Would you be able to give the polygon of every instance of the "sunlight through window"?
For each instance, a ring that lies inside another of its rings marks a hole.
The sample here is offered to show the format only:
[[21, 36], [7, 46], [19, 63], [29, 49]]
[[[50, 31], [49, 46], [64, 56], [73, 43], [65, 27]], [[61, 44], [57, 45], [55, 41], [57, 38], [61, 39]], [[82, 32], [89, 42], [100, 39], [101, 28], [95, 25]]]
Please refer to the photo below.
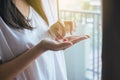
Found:
[[60, 19], [65, 20], [72, 20], [76, 22], [77, 28], [75, 33], [73, 34], [76, 35], [81, 35], [88, 34], [92, 37], [88, 40], [84, 40], [86, 41], [81, 42], [74, 46], [69, 49], [70, 50], [65, 51], [65, 55], [67, 68], [68, 80], [100, 80], [101, 74], [101, 51], [102, 37], [101, 20], [101, 1], [99, 0], [59, 0], [59, 15]]

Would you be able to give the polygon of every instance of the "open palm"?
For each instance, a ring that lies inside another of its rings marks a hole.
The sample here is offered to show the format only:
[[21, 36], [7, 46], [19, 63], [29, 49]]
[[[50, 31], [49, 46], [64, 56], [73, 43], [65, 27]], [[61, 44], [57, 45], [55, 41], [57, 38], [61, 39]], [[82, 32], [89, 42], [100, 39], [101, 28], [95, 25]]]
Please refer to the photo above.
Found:
[[85, 36], [70, 36], [65, 38], [66, 40], [65, 42], [63, 39], [63, 42], [58, 42], [54, 40], [50, 40], [46, 39], [41, 41], [41, 45], [44, 49], [48, 50], [59, 51], [57, 50], [62, 50], [66, 49], [75, 44], [81, 41], [89, 38], [89, 36], [87, 35], [83, 35]]

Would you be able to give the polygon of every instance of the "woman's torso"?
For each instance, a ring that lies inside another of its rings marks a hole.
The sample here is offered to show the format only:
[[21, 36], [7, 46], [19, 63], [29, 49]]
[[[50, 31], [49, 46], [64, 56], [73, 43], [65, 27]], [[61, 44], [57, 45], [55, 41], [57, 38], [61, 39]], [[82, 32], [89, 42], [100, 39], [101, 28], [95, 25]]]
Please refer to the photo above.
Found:
[[[35, 10], [31, 7], [30, 10], [30, 14], [28, 18], [29, 20], [30, 18], [30, 25], [35, 28], [31, 31], [32, 30], [23, 29], [25, 30], [19, 30], [13, 29], [7, 26], [1, 18], [0, 25], [0, 41], [2, 54], [1, 54], [3, 62], [4, 62], [16, 57], [17, 56], [21, 55], [21, 53], [22, 53], [33, 47], [40, 42], [41, 39], [47, 38], [51, 39], [50, 38], [47, 32], [48, 28], [48, 26], [42, 18], [37, 14]], [[47, 51], [39, 57], [32, 63], [31, 64], [28, 68], [15, 78], [15, 80], [67, 80], [66, 75], [65, 65], [64, 58], [64, 53], [63, 55], [62, 51], [52, 52], [54, 51]]]

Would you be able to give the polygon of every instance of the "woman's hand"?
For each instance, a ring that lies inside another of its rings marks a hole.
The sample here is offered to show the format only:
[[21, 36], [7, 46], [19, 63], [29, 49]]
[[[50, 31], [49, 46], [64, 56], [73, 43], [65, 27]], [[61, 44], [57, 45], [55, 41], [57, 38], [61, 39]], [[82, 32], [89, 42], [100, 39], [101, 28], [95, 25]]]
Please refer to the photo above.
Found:
[[88, 35], [85, 35], [81, 36], [71, 36], [67, 37], [64, 39], [63, 40], [64, 42], [69, 41], [73, 43], [71, 44], [75, 44], [83, 40], [90, 38], [90, 36]]
[[66, 34], [65, 27], [64, 23], [61, 21], [57, 21], [56, 23], [52, 25], [48, 31], [51, 36], [54, 40], [60, 40], [64, 38]]
[[51, 50], [55, 51], [62, 50], [66, 49], [75, 44], [81, 41], [89, 38], [89, 36], [87, 35], [83, 35], [85, 36], [73, 36], [67, 37], [62, 41], [64, 42], [58, 42], [54, 40], [47, 40], [49, 39], [43, 40], [41, 41], [41, 45], [44, 50]]
[[64, 21], [65, 29], [66, 33], [70, 33], [72, 36], [73, 32], [77, 31], [76, 30], [76, 23], [75, 22], [70, 20], [71, 21], [66, 21], [68, 20]]
[[51, 36], [53, 39], [58, 41], [59, 40], [63, 39], [65, 37], [66, 33], [70, 33], [72, 36], [72, 33], [76, 30], [76, 26], [75, 22], [71, 21], [59, 21], [61, 20], [58, 21], [50, 27], [49, 32]]
[[41, 41], [41, 45], [40, 45], [43, 50], [53, 50], [54, 51], [63, 50], [71, 46], [72, 46], [72, 42], [66, 41], [68, 42], [58, 42], [54, 40], [50, 40], [46, 39]]

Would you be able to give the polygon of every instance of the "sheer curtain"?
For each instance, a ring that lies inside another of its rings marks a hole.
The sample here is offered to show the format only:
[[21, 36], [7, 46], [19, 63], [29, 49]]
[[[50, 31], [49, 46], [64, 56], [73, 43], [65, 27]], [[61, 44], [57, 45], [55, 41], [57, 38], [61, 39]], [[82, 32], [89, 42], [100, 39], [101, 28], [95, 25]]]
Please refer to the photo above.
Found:
[[43, 5], [44, 10], [47, 16], [49, 22], [49, 26], [50, 26], [55, 23], [58, 19], [57, 5], [57, 0], [41, 0]]

